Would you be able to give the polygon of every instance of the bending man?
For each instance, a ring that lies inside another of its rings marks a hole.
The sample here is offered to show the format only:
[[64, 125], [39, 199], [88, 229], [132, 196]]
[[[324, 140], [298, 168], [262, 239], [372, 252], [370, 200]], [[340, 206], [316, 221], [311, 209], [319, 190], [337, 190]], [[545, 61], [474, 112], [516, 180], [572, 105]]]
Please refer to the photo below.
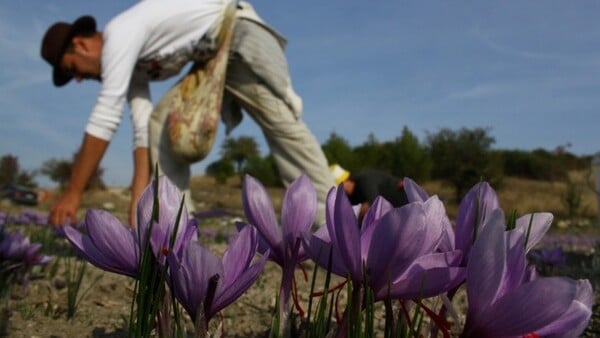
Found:
[[[101, 81], [101, 88], [95, 105], [90, 116], [66, 192], [51, 209], [49, 222], [60, 226], [68, 219], [75, 220], [85, 186], [100, 162], [121, 120], [125, 104], [129, 103], [134, 129], [134, 165], [130, 223], [135, 224], [134, 207], [144, 188], [149, 182], [151, 163], [158, 163], [159, 171], [165, 174], [186, 194], [188, 210], [194, 211], [190, 196], [190, 162], [181, 159], [169, 145], [168, 109], [154, 109], [150, 98], [149, 81], [160, 80], [177, 75], [187, 63], [194, 62], [191, 73], [213, 59], [221, 47], [219, 38], [227, 27], [228, 8], [234, 8], [234, 16], [225, 79], [221, 116], [229, 133], [240, 121], [242, 108], [259, 124], [270, 148], [283, 181], [287, 185], [304, 172], [309, 176], [317, 189], [319, 201], [318, 223], [323, 222], [325, 196], [333, 183], [326, 160], [319, 143], [302, 120], [302, 102], [292, 87], [283, 48], [285, 43], [284, 38], [264, 23], [247, 3], [235, 4], [228, 0], [146, 0], [136, 4], [110, 20], [103, 31], [98, 31], [94, 17], [84, 15], [72, 23], [59, 22], [50, 27], [43, 38], [41, 50], [42, 57], [53, 67], [53, 83], [60, 88], [74, 78], [78, 81], [89, 79]], [[170, 91], [185, 90], [179, 81]]]

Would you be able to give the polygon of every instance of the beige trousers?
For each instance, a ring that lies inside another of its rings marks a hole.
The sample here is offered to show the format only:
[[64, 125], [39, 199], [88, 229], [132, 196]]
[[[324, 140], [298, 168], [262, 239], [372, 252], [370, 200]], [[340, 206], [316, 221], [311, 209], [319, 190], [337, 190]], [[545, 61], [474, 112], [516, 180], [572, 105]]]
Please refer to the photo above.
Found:
[[[260, 127], [266, 139], [285, 186], [289, 185], [294, 180], [304, 173], [311, 179], [317, 191], [318, 201], [318, 210], [315, 223], [319, 225], [325, 222], [325, 201], [327, 193], [335, 184], [329, 169], [326, 158], [318, 141], [301, 118], [301, 112], [294, 112], [289, 98], [282, 96], [292, 91], [286, 61], [281, 47], [273, 35], [261, 26], [247, 20], [237, 20], [227, 71], [224, 105], [231, 100], [242, 107]], [[158, 163], [159, 171], [169, 177], [186, 196], [186, 205], [189, 211], [195, 210], [190, 191], [190, 164], [179, 162], [170, 149], [166, 125], [167, 111], [157, 111], [152, 114], [150, 122], [150, 142], [152, 163]]]

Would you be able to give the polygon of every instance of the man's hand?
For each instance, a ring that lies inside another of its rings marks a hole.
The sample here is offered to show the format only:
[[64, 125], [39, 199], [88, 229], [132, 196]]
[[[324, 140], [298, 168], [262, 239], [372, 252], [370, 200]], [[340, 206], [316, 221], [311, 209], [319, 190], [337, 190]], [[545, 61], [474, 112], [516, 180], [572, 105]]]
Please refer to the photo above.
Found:
[[68, 193], [64, 195], [51, 207], [50, 212], [49, 220], [52, 225], [62, 227], [68, 219], [71, 224], [78, 222], [77, 221], [77, 210], [79, 209], [81, 198], [81, 196], [75, 193]]
[[63, 226], [68, 216], [71, 223], [76, 222], [76, 215], [84, 190], [92, 175], [97, 170], [100, 161], [104, 154], [108, 146], [109, 142], [98, 138], [86, 133], [83, 140], [81, 147], [76, 157], [69, 182], [67, 192], [51, 209], [50, 214], [50, 222], [56, 226]]

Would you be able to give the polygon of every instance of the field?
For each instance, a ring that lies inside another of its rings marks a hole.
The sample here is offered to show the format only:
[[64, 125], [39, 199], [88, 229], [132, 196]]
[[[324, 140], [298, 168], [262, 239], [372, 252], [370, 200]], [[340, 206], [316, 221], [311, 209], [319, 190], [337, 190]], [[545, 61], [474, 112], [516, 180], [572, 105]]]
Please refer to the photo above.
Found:
[[[0, 334], [10, 337], [126, 337], [132, 296], [134, 285], [132, 279], [104, 272], [88, 264], [85, 271], [75, 313], [71, 319], [67, 319], [69, 308], [67, 304], [70, 277], [67, 273], [77, 261], [69, 253], [69, 244], [55, 236], [49, 229], [37, 226], [20, 225], [31, 237], [33, 241], [41, 242], [55, 258], [45, 269], [35, 269], [27, 289], [15, 288], [8, 302], [0, 313]], [[549, 246], [561, 245], [567, 252], [567, 264], [560, 272], [576, 278], [590, 278], [596, 292], [596, 305], [600, 300], [598, 294], [600, 287], [600, 254], [596, 251], [600, 246], [600, 225], [596, 217], [597, 206], [594, 192], [587, 187], [585, 177], [575, 175], [582, 197], [575, 211], [570, 211], [563, 202], [569, 187], [563, 183], [536, 182], [506, 177], [503, 183], [503, 188], [498, 191], [504, 211], [517, 210], [518, 214], [536, 211], [551, 211], [556, 217], [545, 244]], [[243, 217], [240, 184], [239, 180], [233, 179], [224, 185], [218, 185], [209, 177], [194, 177], [193, 182], [193, 196], [200, 211], [211, 212], [214, 217], [203, 220], [200, 224], [201, 234], [211, 249], [218, 254], [224, 252], [228, 236], [235, 231], [234, 220]], [[281, 270], [274, 264], [269, 262], [258, 281], [244, 296], [223, 312], [223, 325], [226, 337], [267, 337]], [[85, 196], [81, 218], [86, 208], [106, 208], [124, 220], [127, 214], [128, 192], [123, 188], [112, 188], [107, 190], [90, 192]], [[456, 213], [457, 206], [449, 200], [453, 191], [439, 182], [428, 182], [422, 185], [431, 194], [437, 194], [446, 201], [447, 210], [452, 220]], [[298, 271], [296, 275], [300, 292], [300, 303], [307, 306], [309, 282], [304, 279], [302, 272]], [[269, 188], [276, 210], [280, 208], [284, 189]], [[0, 211], [15, 214], [21, 213], [24, 209], [2, 200]], [[589, 337], [600, 335], [597, 312], [585, 335]], [[47, 212], [51, 199], [36, 207], [37, 212]], [[306, 270], [310, 273], [312, 266], [307, 263]]]

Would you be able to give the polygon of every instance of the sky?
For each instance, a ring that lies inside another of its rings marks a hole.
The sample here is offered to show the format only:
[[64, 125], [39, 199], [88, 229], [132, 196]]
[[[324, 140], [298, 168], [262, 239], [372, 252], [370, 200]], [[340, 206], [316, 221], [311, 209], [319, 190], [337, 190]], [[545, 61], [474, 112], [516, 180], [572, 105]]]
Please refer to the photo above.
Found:
[[[421, 140], [443, 128], [489, 128], [489, 135], [495, 138], [494, 149], [552, 150], [561, 145], [575, 155], [590, 155], [600, 151], [600, 31], [600, 1], [395, 1], [318, 0], [290, 1], [251, 0], [261, 17], [289, 39], [286, 51], [293, 85], [304, 101], [304, 119], [321, 144], [334, 132], [347, 140], [351, 146], [363, 144], [371, 133], [379, 141], [395, 140], [405, 126]], [[100, 86], [94, 82], [72, 83], [60, 89], [52, 85], [50, 68], [40, 57], [40, 43], [45, 30], [56, 21], [71, 22], [84, 13], [95, 15], [100, 29], [114, 16], [137, 2], [129, 0], [79, 1], [71, 0], [38, 0], [16, 1], [0, 0], [0, 155], [16, 155], [23, 170], [37, 170], [47, 159], [70, 159], [80, 145], [86, 123]], [[132, 131], [127, 109], [101, 165], [105, 170], [104, 179], [108, 185], [128, 185], [131, 179], [132, 161]], [[232, 132], [231, 137], [252, 136], [258, 141], [263, 156], [269, 152], [260, 130], [246, 115], [243, 123]], [[220, 158], [220, 146], [226, 136], [221, 124], [214, 148], [205, 160], [192, 166], [192, 174], [202, 174], [206, 165]], [[151, 85], [151, 92], [155, 101], [174, 83], [175, 79]], [[47, 187], [53, 183], [39, 175], [36, 180]]]

